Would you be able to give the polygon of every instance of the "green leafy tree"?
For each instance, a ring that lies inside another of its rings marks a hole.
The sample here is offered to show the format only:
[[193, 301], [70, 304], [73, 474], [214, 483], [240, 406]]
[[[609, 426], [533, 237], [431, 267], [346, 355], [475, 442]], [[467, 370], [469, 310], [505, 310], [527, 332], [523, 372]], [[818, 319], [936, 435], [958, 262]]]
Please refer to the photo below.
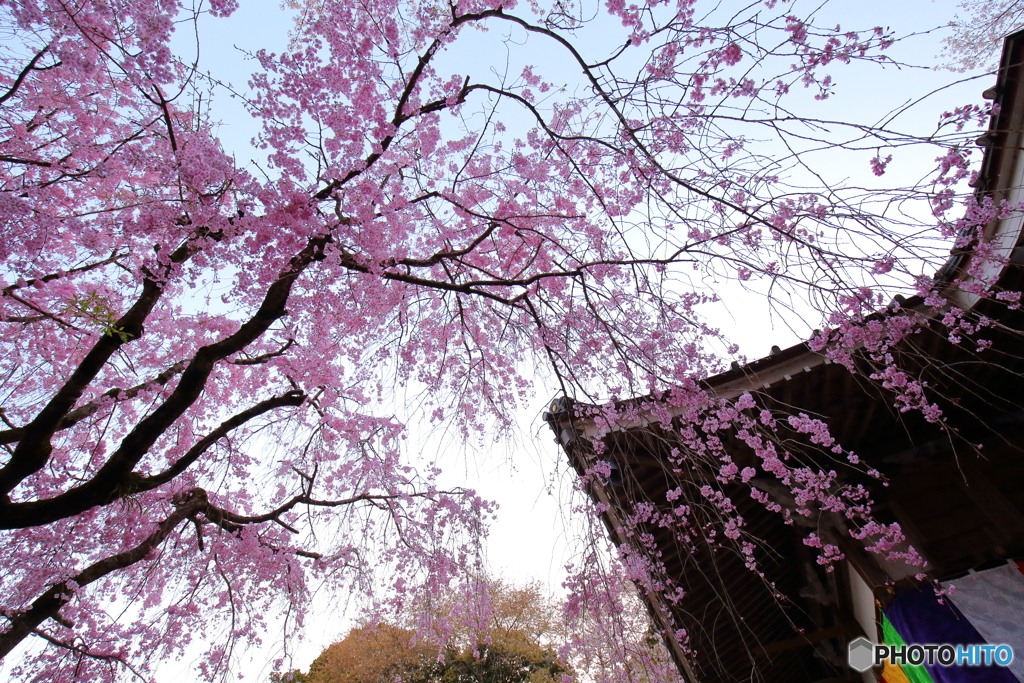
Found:
[[571, 670], [559, 660], [553, 649], [538, 644], [521, 631], [503, 633], [503, 638], [488, 645], [479, 643], [472, 649], [467, 648], [452, 658], [446, 657], [444, 664], [423, 679], [426, 683], [545, 683], [562, 681], [564, 675], [571, 676]]

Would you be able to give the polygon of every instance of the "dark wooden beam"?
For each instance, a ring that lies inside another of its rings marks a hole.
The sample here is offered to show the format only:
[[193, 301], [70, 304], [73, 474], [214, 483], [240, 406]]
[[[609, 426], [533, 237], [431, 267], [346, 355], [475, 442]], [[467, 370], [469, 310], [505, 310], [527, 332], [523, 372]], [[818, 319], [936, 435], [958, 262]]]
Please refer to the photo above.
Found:
[[767, 656], [810, 645], [828, 639], [847, 635], [848, 631], [846, 627], [839, 625], [808, 633], [802, 634], [796, 637], [768, 644], [756, 649], [755, 654], [761, 656]]

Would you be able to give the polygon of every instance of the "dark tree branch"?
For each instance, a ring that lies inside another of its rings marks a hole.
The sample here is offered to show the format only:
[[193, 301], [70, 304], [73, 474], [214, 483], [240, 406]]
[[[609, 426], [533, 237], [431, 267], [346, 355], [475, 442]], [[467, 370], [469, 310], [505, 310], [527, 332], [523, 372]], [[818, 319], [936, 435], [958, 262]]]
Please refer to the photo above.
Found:
[[438, 264], [444, 260], [449, 259], [454, 259], [469, 254], [487, 238], [492, 234], [499, 224], [495, 221], [491, 221], [483, 232], [479, 235], [466, 247], [462, 249], [437, 252], [432, 256], [426, 259], [405, 259], [397, 260], [385, 265], [385, 267], [392, 267], [396, 265], [402, 265], [412, 267], [429, 267]]
[[306, 395], [301, 391], [291, 391], [282, 395], [273, 397], [260, 402], [246, 410], [239, 413], [226, 420], [214, 430], [201, 439], [183, 456], [169, 468], [160, 474], [138, 479], [138, 485], [142, 486], [145, 491], [170, 481], [196, 461], [210, 446], [238, 427], [258, 416], [280, 407], [301, 405], [306, 400]]
[[[424, 71], [437, 52], [445, 43], [446, 35], [442, 35], [433, 41], [418, 59], [416, 67], [410, 75], [400, 96], [391, 122], [397, 130], [402, 124], [418, 115], [442, 110], [447, 107], [446, 101], [437, 101], [426, 104], [413, 113], [404, 111], [423, 75]], [[342, 186], [352, 179], [360, 175], [373, 165], [387, 150], [393, 142], [396, 132], [380, 140], [380, 151], [376, 151], [367, 156], [359, 167], [350, 171], [342, 178], [335, 178], [313, 196], [313, 200], [322, 201], [329, 199], [334, 190]], [[463, 24], [488, 17], [501, 15], [501, 10], [494, 11], [490, 10], [476, 14], [466, 14], [455, 17], [449, 25], [448, 33]], [[464, 101], [468, 91], [465, 83], [456, 98], [459, 102]]]
[[305, 493], [294, 497], [274, 510], [260, 515], [244, 516], [211, 505], [205, 513], [208, 519], [229, 531], [237, 531], [242, 525], [262, 523], [278, 520], [280, 516], [300, 504], [316, 507], [326, 507], [330, 508], [350, 505], [360, 502], [375, 502], [401, 499], [403, 495], [391, 494], [363, 494], [337, 500], [318, 500]]
[[50, 274], [37, 278], [30, 279], [20, 284], [17, 283], [9, 285], [0, 291], [2, 295], [6, 296], [11, 294], [18, 289], [32, 287], [39, 283], [46, 283], [51, 281], [69, 276], [94, 270], [116, 262], [123, 257], [128, 255], [127, 252], [123, 253], [119, 253], [115, 251], [109, 258], [65, 271]]
[[82, 329], [58, 316], [51, 313], [31, 302], [13, 293], [10, 293], [5, 295], [22, 305], [38, 313], [42, 318], [52, 320], [62, 327], [80, 332], [85, 332]]
[[[515, 300], [501, 296], [485, 290], [474, 289], [472, 285], [461, 283], [456, 283], [419, 277], [404, 273], [386, 272], [379, 274], [382, 278], [427, 288], [443, 290], [484, 297], [506, 305], [513, 305]], [[350, 253], [343, 252], [340, 261], [341, 265], [350, 270], [367, 274], [372, 272], [370, 267], [360, 262]]]
[[128, 342], [142, 335], [144, 322], [165, 290], [163, 281], [170, 273], [174, 265], [185, 262], [200, 249], [201, 240], [210, 236], [208, 230], [200, 230], [169, 255], [167, 264], [156, 273], [146, 270], [141, 294], [132, 307], [107, 332], [102, 335], [71, 375], [32, 421], [25, 425], [22, 437], [10, 460], [0, 471], [0, 503], [8, 501], [8, 495], [19, 483], [44, 467], [52, 450], [51, 439], [63, 420], [112, 355]]
[[0, 637], [0, 658], [6, 656], [23, 640], [35, 631], [46, 620], [58, 615], [59, 610], [71, 597], [74, 592], [117, 570], [130, 566], [142, 560], [170, 534], [180, 522], [201, 511], [208, 504], [206, 492], [198, 487], [176, 495], [173, 501], [176, 509], [158, 527], [155, 531], [135, 547], [93, 563], [70, 579], [53, 585], [37, 598], [27, 610], [10, 616], [8, 628]]
[[0, 162], [3, 162], [17, 164], [31, 165], [48, 168], [53, 166], [51, 162], [32, 159], [27, 159], [9, 156], [7, 155], [0, 155]]
[[201, 439], [178, 460], [162, 473], [148, 477], [143, 477], [130, 471], [122, 472], [114, 468], [103, 467], [88, 481], [53, 498], [0, 505], [0, 528], [22, 528], [45, 524], [80, 513], [96, 505], [104, 505], [127, 496], [150, 490], [170, 481], [183, 472], [215, 443], [236, 428], [258, 416], [280, 407], [302, 405], [306, 395], [300, 391], [292, 391], [267, 399], [229, 418]]
[[84, 646], [80, 646], [60, 640], [38, 629], [33, 629], [32, 634], [45, 640], [53, 645], [77, 654], [80, 658], [86, 657], [100, 661], [111, 662], [115, 662], [123, 666], [141, 681], [148, 680], [119, 655], [103, 654], [91, 651]]
[[276, 351], [264, 354], [251, 358], [245, 358], [228, 361], [233, 364], [238, 365], [255, 365], [265, 363], [274, 358], [284, 355], [288, 349], [293, 345], [295, 339], [288, 339], [284, 346]]
[[[49, 618], [70, 628], [71, 626], [59, 613], [60, 608], [72, 597], [73, 593], [115, 571], [129, 567], [144, 559], [167, 538], [182, 521], [189, 520], [196, 526], [199, 550], [204, 550], [199, 515], [229, 533], [237, 533], [246, 525], [274, 521], [295, 534], [295, 529], [279, 518], [297, 505], [334, 508], [365, 501], [374, 504], [404, 498], [401, 494], [364, 494], [336, 500], [318, 500], [311, 496], [313, 477], [300, 473], [304, 480], [303, 492], [268, 513], [257, 515], [240, 515], [210, 503], [206, 490], [196, 487], [177, 494], [171, 499], [175, 509], [158, 527], [155, 531], [135, 547], [95, 562], [71, 578], [53, 585], [37, 598], [27, 610], [8, 616], [8, 629], [0, 635], [0, 660], [29, 635], [36, 634], [49, 639], [38, 627]], [[290, 552], [298, 556], [316, 560], [323, 559], [318, 553], [297, 549], [284, 549], [268, 544], [275, 552]], [[414, 496], [450, 495], [463, 493], [457, 490], [410, 494]], [[66, 647], [64, 643], [51, 641], [56, 645]]]
[[0, 96], [0, 104], [2, 104], [15, 95], [29, 73], [33, 70], [37, 70], [36, 65], [37, 63], [49, 49], [51, 45], [46, 45], [36, 54], [22, 70], [16, 78], [14, 82], [7, 92]]
[[[175, 364], [154, 378], [126, 390], [116, 388], [109, 390], [101, 396], [105, 398], [111, 398], [118, 402], [132, 399], [142, 391], [154, 386], [166, 384], [170, 379], [184, 370], [186, 364], [182, 361]], [[82, 420], [94, 414], [101, 406], [101, 401], [95, 401], [83, 405], [71, 411], [63, 418], [56, 431], [64, 430], [73, 426]], [[0, 431], [0, 444], [8, 444], [18, 442], [23, 436], [24, 428], [14, 428]]]
[[14, 323], [29, 324], [43, 320], [48, 318], [42, 315], [37, 315], [35, 316], [8, 316], [0, 321], [1, 322]]
[[[164, 483], [188, 466], [215, 441], [239, 424], [276, 406], [300, 404], [306, 397], [300, 392], [293, 392], [261, 404], [232, 418], [190, 451], [188, 455], [167, 471], [152, 478], [144, 479], [134, 474], [132, 470], [158, 439], [199, 398], [216, 363], [244, 349], [268, 330], [272, 324], [286, 313], [285, 306], [295, 281], [309, 265], [325, 258], [325, 247], [334, 241], [330, 234], [310, 238], [303, 250], [294, 256], [267, 290], [259, 309], [234, 333], [217, 342], [200, 348], [184, 370], [175, 389], [165, 401], [135, 426], [89, 482], [51, 499], [11, 504], [6, 495], [23, 480], [44, 466], [52, 449], [50, 439], [70, 413], [74, 403], [114, 352], [129, 340], [142, 335], [142, 324], [163, 292], [163, 286], [152, 273], [144, 280], [143, 291], [136, 303], [113, 327], [120, 332], [104, 334], [69, 379], [33, 421], [23, 427], [11, 459], [0, 471], [0, 528], [22, 528], [48, 523]], [[464, 285], [421, 278], [399, 273], [382, 273], [384, 278], [426, 287], [482, 296], [507, 304], [515, 303], [502, 297]], [[182, 245], [169, 258], [171, 264], [182, 263], [199, 250], [196, 239], [208, 236], [208, 231], [199, 230], [196, 237]], [[343, 267], [368, 274], [371, 270], [343, 251], [341, 260]]]
[[[239, 532], [245, 525], [274, 522], [296, 535], [299, 531], [281, 519], [282, 515], [299, 505], [331, 508], [351, 505], [361, 502], [367, 502], [378, 507], [382, 507], [379, 503], [404, 498], [399, 494], [362, 494], [338, 500], [319, 500], [311, 497], [312, 479], [308, 479], [303, 487], [305, 491], [271, 511], [260, 515], [241, 515], [209, 503], [201, 512], [209, 522], [232, 534]], [[413, 493], [408, 495], [412, 497], [428, 497], [434, 495], [458, 495], [464, 493], [460, 490], [446, 491], [427, 493]], [[322, 559], [321, 554], [297, 549], [288, 549], [287, 552], [312, 559]], [[263, 544], [277, 552], [286, 552], [283, 549], [268, 543]]]
[[60, 640], [39, 629], [33, 629], [31, 633], [58, 647], [62, 648], [90, 658], [105, 661], [115, 661], [124, 663], [122, 659], [116, 655], [108, 655], [91, 652], [83, 647], [81, 647]]
[[169, 141], [172, 151], [177, 152], [178, 146], [169, 107], [170, 102], [165, 97], [159, 86], [153, 85], [156, 95], [156, 99], [152, 98], [144, 91], [139, 90], [145, 98], [161, 109], [162, 115], [168, 134]]
[[515, 15], [507, 14], [500, 7], [495, 10], [487, 10], [475, 15], [463, 15], [466, 21], [489, 17], [497, 18], [517, 25], [529, 32], [545, 36], [555, 41], [568, 51], [590, 83], [593, 90], [602, 100], [617, 120], [622, 130], [633, 144], [643, 155], [663, 176], [679, 186], [714, 203], [727, 208], [747, 217], [752, 221], [774, 233], [780, 234], [815, 251], [815, 245], [805, 241], [788, 231], [780, 228], [767, 219], [727, 198], [701, 188], [668, 169], [659, 161], [657, 157], [637, 135], [637, 130], [633, 128], [626, 115], [606, 89], [602, 85], [594, 70], [586, 61], [573, 44], [553, 30], [535, 25]]

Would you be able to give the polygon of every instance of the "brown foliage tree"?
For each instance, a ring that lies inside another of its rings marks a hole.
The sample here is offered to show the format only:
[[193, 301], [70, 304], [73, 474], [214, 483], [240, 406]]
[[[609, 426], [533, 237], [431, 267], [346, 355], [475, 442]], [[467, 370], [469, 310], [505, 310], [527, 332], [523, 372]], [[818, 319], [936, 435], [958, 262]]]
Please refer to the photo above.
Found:
[[[328, 647], [312, 664], [308, 673], [273, 674], [272, 682], [297, 681], [301, 683], [486, 683], [545, 683], [561, 681], [564, 675], [571, 676], [571, 671], [557, 656], [554, 645], [562, 636], [558, 629], [557, 606], [545, 598], [538, 583], [518, 587], [490, 578], [481, 582], [479, 599], [470, 603], [456, 595], [444, 595], [430, 605], [418, 605], [410, 622], [423, 615], [435, 616], [441, 614], [458, 617], [460, 609], [471, 603], [477, 609], [481, 604], [489, 606], [477, 618], [478, 628], [473, 632], [463, 629], [438, 634], [434, 643], [417, 637], [415, 630], [382, 623], [352, 629], [344, 638]], [[449, 623], [468, 623], [464, 618], [453, 618]]]

